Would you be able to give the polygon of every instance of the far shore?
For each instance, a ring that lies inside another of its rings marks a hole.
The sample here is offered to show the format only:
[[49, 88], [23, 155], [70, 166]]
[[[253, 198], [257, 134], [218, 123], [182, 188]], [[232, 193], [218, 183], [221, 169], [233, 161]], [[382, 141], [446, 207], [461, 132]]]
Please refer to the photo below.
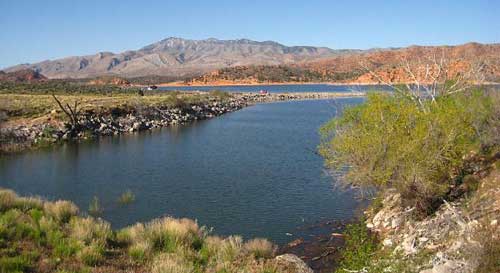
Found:
[[[220, 86], [258, 86], [281, 85], [319, 85], [317, 84], [326, 85], [341, 86], [345, 85], [356, 86], [373, 86], [388, 85], [383, 83], [355, 82], [269, 82], [265, 83], [259, 82], [252, 83], [232, 82], [215, 82], [203, 84], [199, 83], [193, 84], [187, 84], [183, 82], [170, 82], [168, 83], [160, 83], [155, 85], [159, 87], [202, 87], [211, 86], [215, 87]], [[492, 82], [485, 82], [481, 85], [500, 85], [500, 83]], [[408, 83], [401, 82], [403, 83], [390, 83], [395, 85], [400, 84], [413, 84], [412, 82]], [[137, 85], [140, 86], [145, 86], [143, 85]]]
[[384, 85], [379, 83], [365, 83], [347, 82], [343, 83], [329, 82], [271, 82], [263, 83], [259, 82], [255, 83], [228, 82], [222, 82], [202, 84], [197, 83], [195, 84], [188, 84], [181, 82], [172, 82], [168, 83], [162, 83], [156, 84], [156, 86], [163, 87], [194, 87], [217, 86], [257, 86], [280, 85], [316, 85], [320, 84], [327, 85], [361, 85], [365, 86], [378, 85]]

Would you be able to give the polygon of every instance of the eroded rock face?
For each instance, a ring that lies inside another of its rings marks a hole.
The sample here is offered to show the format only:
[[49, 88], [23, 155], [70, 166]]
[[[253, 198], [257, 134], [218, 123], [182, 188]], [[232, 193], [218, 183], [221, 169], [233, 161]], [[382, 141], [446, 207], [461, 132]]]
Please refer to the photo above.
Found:
[[314, 273], [312, 269], [307, 266], [307, 264], [298, 257], [296, 255], [290, 254], [284, 254], [276, 257], [275, 259], [279, 265], [280, 265], [286, 268], [288, 273]]

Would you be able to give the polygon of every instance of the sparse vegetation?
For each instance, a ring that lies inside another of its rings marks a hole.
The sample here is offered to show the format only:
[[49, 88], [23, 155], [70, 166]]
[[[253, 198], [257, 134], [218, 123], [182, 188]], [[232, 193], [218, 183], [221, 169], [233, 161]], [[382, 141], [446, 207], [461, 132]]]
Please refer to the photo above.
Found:
[[78, 209], [74, 204], [68, 201], [51, 202], [32, 197], [28, 198], [20, 197], [10, 190], [0, 189], [0, 272], [89, 272], [93, 270], [100, 272], [251, 272], [259, 273], [270, 272], [287, 272], [272, 260], [274, 245], [263, 239], [257, 239], [245, 242], [238, 236], [223, 238], [209, 235], [206, 228], [200, 226], [194, 221], [187, 219], [176, 219], [168, 217], [154, 220], [145, 224], [140, 223], [117, 231], [112, 231], [108, 222], [91, 217], [82, 217], [77, 215]]
[[118, 203], [122, 205], [126, 205], [131, 203], [135, 201], [135, 194], [130, 190], [128, 190], [123, 193], [122, 193], [118, 199]]
[[91, 202], [90, 202], [88, 211], [90, 215], [97, 216], [101, 214], [102, 214], [103, 211], [98, 198], [97, 196], [94, 196]]

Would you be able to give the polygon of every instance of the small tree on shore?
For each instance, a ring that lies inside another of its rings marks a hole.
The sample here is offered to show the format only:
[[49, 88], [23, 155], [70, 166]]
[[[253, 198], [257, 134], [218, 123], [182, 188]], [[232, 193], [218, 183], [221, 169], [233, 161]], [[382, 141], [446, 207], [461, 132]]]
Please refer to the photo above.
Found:
[[347, 185], [370, 189], [382, 189], [393, 188], [403, 195], [403, 200], [409, 205], [416, 206], [419, 211], [428, 213], [433, 211], [460, 180], [461, 170], [466, 155], [472, 151], [478, 151], [482, 145], [481, 137], [493, 126], [489, 122], [495, 114], [493, 97], [474, 85], [480, 77], [472, 71], [461, 74], [457, 79], [444, 75], [449, 74], [446, 62], [432, 59], [432, 66], [412, 65], [408, 62], [404, 63], [408, 77], [414, 81], [401, 85], [385, 82], [394, 88], [395, 93], [371, 93], [365, 103], [346, 109], [341, 116], [330, 121], [321, 128], [322, 141], [319, 148], [328, 168], [344, 170], [345, 176], [341, 181]]

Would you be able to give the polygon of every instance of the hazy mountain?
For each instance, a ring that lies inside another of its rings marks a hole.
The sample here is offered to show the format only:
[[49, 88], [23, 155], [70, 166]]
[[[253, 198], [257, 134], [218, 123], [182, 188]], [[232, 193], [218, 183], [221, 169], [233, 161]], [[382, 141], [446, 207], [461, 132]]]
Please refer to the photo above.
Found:
[[157, 75], [162, 76], [175, 76], [194, 75], [225, 67], [251, 65], [273, 65], [288, 64], [319, 59], [327, 57], [332, 57], [362, 51], [358, 50], [333, 50], [325, 47], [295, 46], [290, 47], [271, 41], [258, 42], [246, 39], [234, 40], [220, 40], [216, 39], [196, 40], [190, 40], [178, 38], [168, 38], [136, 50], [127, 51], [117, 54], [109, 52], [101, 52], [94, 55], [70, 57], [54, 60], [49, 60], [32, 64], [24, 64], [4, 69], [9, 72], [25, 69], [32, 69], [50, 78], [83, 78], [107, 75], [116, 75], [130, 77]]

